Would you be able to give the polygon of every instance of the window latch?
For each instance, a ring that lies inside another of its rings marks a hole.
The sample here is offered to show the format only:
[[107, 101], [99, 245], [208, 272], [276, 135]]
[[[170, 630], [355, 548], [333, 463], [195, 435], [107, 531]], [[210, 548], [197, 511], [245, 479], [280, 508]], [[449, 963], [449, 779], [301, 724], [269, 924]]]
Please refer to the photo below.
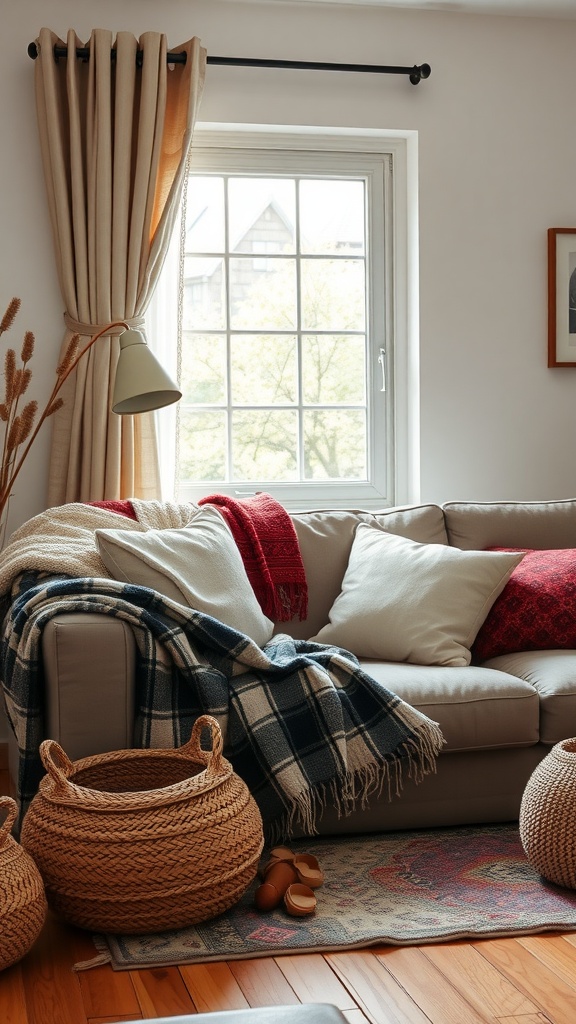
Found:
[[381, 385], [380, 392], [386, 392], [386, 354], [385, 349], [381, 347], [379, 350], [378, 362], [381, 368]]

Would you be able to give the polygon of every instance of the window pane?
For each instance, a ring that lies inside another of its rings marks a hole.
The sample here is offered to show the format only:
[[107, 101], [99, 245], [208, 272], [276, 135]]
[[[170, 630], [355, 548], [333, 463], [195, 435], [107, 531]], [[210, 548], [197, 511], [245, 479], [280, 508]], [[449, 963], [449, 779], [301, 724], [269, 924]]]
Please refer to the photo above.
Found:
[[230, 258], [230, 288], [231, 322], [232, 328], [254, 330], [282, 329], [286, 330], [295, 329], [297, 320], [296, 301], [296, 272], [294, 260], [280, 258], [265, 260], [267, 267], [262, 267], [259, 259], [244, 258]]
[[306, 258], [301, 261], [302, 311], [302, 328], [307, 329], [330, 330], [338, 331], [347, 330], [363, 331], [365, 323], [365, 266], [363, 260], [346, 260], [312, 259]]
[[297, 462], [297, 413], [288, 411], [264, 411], [260, 412], [248, 411], [233, 413], [232, 429], [233, 459], [233, 479], [246, 481], [261, 480], [290, 481], [298, 479]]
[[224, 335], [202, 335], [186, 332], [183, 336], [181, 382], [184, 404], [222, 404], [226, 399], [226, 339]]
[[226, 413], [218, 411], [204, 411], [198, 412], [182, 411], [180, 422], [180, 474], [183, 480], [191, 480], [206, 481], [210, 480], [221, 481], [226, 480]]
[[[385, 297], [388, 232], [383, 230], [393, 196], [392, 158], [335, 141], [333, 151], [314, 152], [308, 132], [278, 151], [278, 135], [264, 132], [254, 148], [225, 132], [226, 146], [210, 131], [195, 150], [187, 195], [185, 254], [180, 285], [184, 290], [180, 366], [183, 395], [178, 423], [181, 496], [190, 501], [212, 491], [247, 493], [268, 489], [289, 506], [342, 503], [346, 499], [386, 503], [391, 475], [387, 461], [392, 435], [391, 392], [380, 394], [377, 369], [378, 343], [393, 352], [386, 334]], [[371, 437], [378, 437], [378, 449], [372, 458]]]
[[225, 247], [224, 214], [224, 179], [216, 176], [205, 177], [201, 176], [191, 176], [188, 183], [188, 191], [186, 209], [186, 252], [223, 252]]
[[291, 179], [272, 179], [246, 177], [229, 179], [229, 252], [268, 254], [267, 253], [295, 252], [295, 181]]
[[304, 435], [305, 478], [309, 480], [351, 480], [366, 479], [367, 474], [366, 455], [366, 424], [364, 411], [350, 410], [311, 410], [303, 413]]
[[365, 248], [364, 181], [334, 181], [323, 179], [301, 180], [300, 186], [301, 252], [306, 253], [347, 253], [364, 254]]
[[303, 400], [306, 404], [351, 403], [363, 403], [365, 399], [365, 336], [323, 335], [304, 335], [302, 339], [302, 378]]
[[220, 258], [186, 257], [184, 271], [184, 329], [208, 329], [213, 330], [226, 329], [225, 276], [224, 271], [224, 261]]
[[231, 377], [232, 403], [236, 405], [293, 404], [297, 399], [298, 392], [297, 379], [297, 352], [295, 336], [275, 335], [231, 335]]

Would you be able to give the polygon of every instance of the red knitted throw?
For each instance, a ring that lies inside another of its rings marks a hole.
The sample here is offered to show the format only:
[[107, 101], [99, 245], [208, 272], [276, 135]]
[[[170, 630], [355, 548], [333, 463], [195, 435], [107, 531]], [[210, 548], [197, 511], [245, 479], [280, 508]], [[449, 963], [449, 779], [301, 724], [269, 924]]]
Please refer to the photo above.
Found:
[[[308, 598], [307, 584], [296, 532], [289, 515], [277, 501], [266, 493], [259, 493], [242, 501], [216, 494], [199, 500], [199, 504], [213, 504], [219, 507], [230, 528], [236, 542], [252, 587], [265, 615], [275, 622], [287, 621], [298, 615], [300, 620], [306, 619]], [[128, 500], [105, 500], [86, 503], [137, 520], [133, 504]]]
[[106, 500], [87, 502], [86, 504], [108, 510], [137, 521], [137, 517], [131, 501], [126, 499], [127, 500]]
[[308, 597], [306, 577], [296, 532], [290, 517], [284, 508], [268, 494], [262, 492], [241, 501], [219, 494], [200, 499], [199, 504], [212, 504], [217, 506], [228, 523], [241, 555], [248, 577], [264, 613], [273, 621], [287, 621], [298, 615], [300, 620], [306, 619]]

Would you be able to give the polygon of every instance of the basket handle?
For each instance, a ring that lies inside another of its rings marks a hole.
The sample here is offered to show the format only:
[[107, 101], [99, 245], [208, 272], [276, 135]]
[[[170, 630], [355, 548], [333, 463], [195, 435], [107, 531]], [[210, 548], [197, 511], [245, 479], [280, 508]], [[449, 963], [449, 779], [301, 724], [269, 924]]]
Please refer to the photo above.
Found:
[[[194, 723], [190, 740], [180, 748], [182, 752], [205, 764], [209, 774], [219, 775], [222, 770], [222, 763], [223, 739], [219, 724], [215, 718], [209, 715], [200, 715]], [[201, 747], [200, 742], [202, 730], [207, 727], [211, 729], [212, 750], [206, 750]]]
[[18, 807], [15, 800], [8, 796], [2, 796], [0, 799], [0, 809], [7, 809], [7, 815], [4, 821], [0, 827], [0, 848], [1, 850], [11, 832], [18, 813]]
[[49, 739], [42, 742], [39, 749], [41, 759], [44, 766], [56, 785], [64, 788], [68, 788], [68, 777], [74, 769], [73, 763], [58, 743], [54, 740]]

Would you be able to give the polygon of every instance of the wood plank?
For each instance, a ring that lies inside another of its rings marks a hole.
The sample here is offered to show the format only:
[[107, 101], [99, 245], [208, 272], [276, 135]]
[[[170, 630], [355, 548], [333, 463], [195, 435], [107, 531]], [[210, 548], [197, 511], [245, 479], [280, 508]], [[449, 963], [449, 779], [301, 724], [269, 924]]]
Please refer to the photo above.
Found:
[[[116, 1013], [122, 1016], [133, 1015], [136, 1020], [140, 1015], [140, 1007], [129, 972], [114, 971], [110, 965], [102, 965], [77, 972], [84, 1007], [87, 1018], [112, 1017]], [[98, 953], [88, 932], [77, 929], [70, 929], [74, 952], [74, 963], [88, 961]]]
[[0, 998], [1, 1018], [4, 1024], [27, 1024], [27, 1015], [23, 976], [21, 963], [18, 962], [0, 972]]
[[301, 954], [281, 956], [276, 959], [277, 964], [301, 1002], [306, 1003], [326, 1003], [334, 1005], [342, 1010], [353, 1009], [355, 1004], [349, 992], [341, 983], [325, 959], [321, 954]]
[[407, 994], [384, 967], [378, 958], [368, 951], [355, 951], [351, 952], [325, 954], [325, 958], [345, 986], [349, 990], [358, 1006], [372, 1024], [430, 1024], [429, 1020], [413, 1002]]
[[78, 976], [70, 969], [75, 957], [71, 939], [70, 930], [49, 912], [43, 929], [33, 947], [21, 962], [24, 975], [27, 1016], [27, 1024], [87, 1024]]
[[493, 1015], [489, 1012], [477, 1008], [443, 976], [420, 948], [414, 947], [388, 947], [375, 949], [377, 957], [425, 1015], [432, 1024], [460, 1024], [464, 1021], [468, 1024], [493, 1024]]
[[574, 1024], [576, 1003], [573, 986], [567, 984], [529, 952], [517, 939], [494, 939], [475, 943], [475, 948], [505, 976], [539, 1006], [539, 1011], [550, 1017], [554, 1024]]
[[552, 1024], [550, 1018], [541, 1013], [524, 1015], [500, 1017], [497, 1018], [498, 1024]]
[[143, 1017], [148, 1018], [191, 1014], [195, 1012], [195, 1006], [177, 967], [153, 968], [129, 972], [132, 983]]
[[343, 1015], [348, 1022], [348, 1024], [369, 1024], [368, 1018], [364, 1015], [360, 1009], [356, 1008], [355, 1009], [343, 1010]]
[[446, 943], [426, 946], [423, 951], [426, 956], [450, 983], [479, 1013], [488, 1012], [495, 1017], [516, 1017], [538, 1013], [538, 1007], [521, 992], [492, 965], [485, 960], [476, 950], [467, 943]]
[[120, 1024], [120, 1022], [126, 1022], [143, 1019], [141, 1016], [137, 1018], [126, 1016], [117, 1016], [113, 1017], [108, 1017], [88, 1018], [88, 1024]]
[[519, 936], [517, 942], [521, 945], [556, 974], [567, 984], [576, 989], [576, 975], [574, 967], [574, 949], [561, 935], [539, 935], [537, 936]]
[[270, 958], [258, 958], [247, 960], [236, 960], [229, 963], [230, 969], [251, 1007], [260, 1007], [274, 1005], [291, 1005], [299, 1003], [299, 999], [274, 959]]
[[180, 966], [179, 971], [190, 994], [198, 1012], [211, 1012], [219, 1010], [229, 1010], [247, 1008], [249, 1005], [238, 983], [232, 973], [228, 964], [221, 962]]

